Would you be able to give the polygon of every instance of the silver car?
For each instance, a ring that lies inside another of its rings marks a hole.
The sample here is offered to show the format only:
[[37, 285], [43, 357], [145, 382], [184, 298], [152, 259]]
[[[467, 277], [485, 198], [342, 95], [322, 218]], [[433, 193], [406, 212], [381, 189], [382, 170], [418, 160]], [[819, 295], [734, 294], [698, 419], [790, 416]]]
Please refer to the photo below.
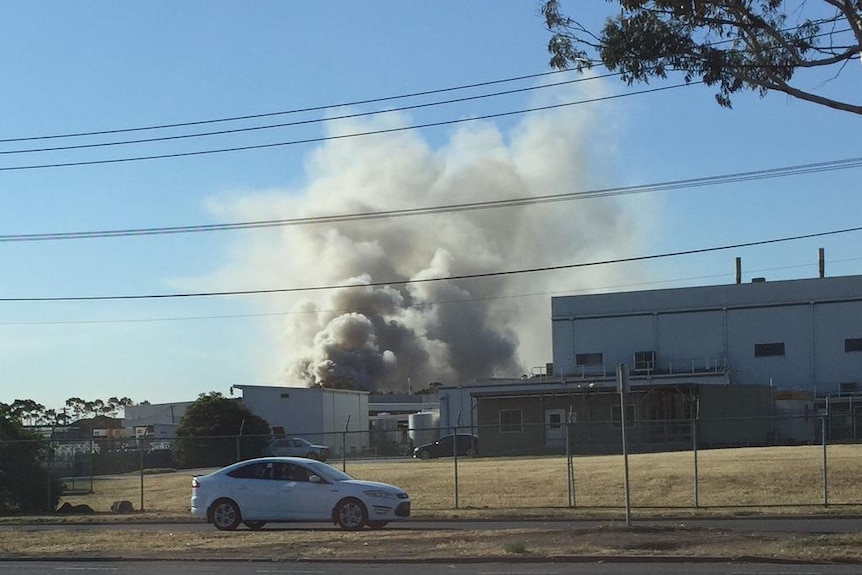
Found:
[[377, 529], [385, 527], [389, 522], [406, 520], [410, 514], [411, 501], [408, 494], [398, 487], [383, 483], [356, 480], [349, 475], [327, 464], [314, 460], [286, 457], [266, 457], [239, 462], [204, 476], [195, 477], [192, 481], [191, 512], [193, 516], [203, 518], [221, 530], [235, 530], [241, 523], [253, 531], [262, 528], [267, 522], [318, 521], [332, 522], [347, 530], [357, 530], [366, 527]]
[[305, 439], [296, 437], [291, 438], [285, 438], [275, 439], [269, 442], [265, 450], [265, 455], [270, 456], [293, 457], [303, 457], [311, 459], [315, 459], [325, 462], [332, 455], [329, 446], [314, 444]]

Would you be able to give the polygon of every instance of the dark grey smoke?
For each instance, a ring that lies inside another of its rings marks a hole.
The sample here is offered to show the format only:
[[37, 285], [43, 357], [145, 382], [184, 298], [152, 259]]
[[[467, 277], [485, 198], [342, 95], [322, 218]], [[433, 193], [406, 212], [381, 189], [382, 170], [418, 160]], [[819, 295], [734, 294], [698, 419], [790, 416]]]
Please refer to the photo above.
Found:
[[[358, 388], [381, 391], [419, 389], [431, 382], [453, 384], [491, 376], [517, 377], [550, 360], [550, 297], [558, 292], [614, 278], [616, 271], [609, 269], [503, 276], [481, 279], [367, 286], [371, 283], [413, 280], [544, 266], [631, 254], [634, 237], [624, 209], [612, 200], [589, 201], [285, 228], [276, 241], [272, 231], [260, 231], [241, 250], [243, 264], [229, 270], [232, 277], [254, 277], [267, 284], [296, 287], [363, 283], [365, 287], [309, 292], [272, 302], [274, 309], [292, 309], [283, 328], [284, 385], [310, 385], [332, 380], [351, 380]], [[527, 117], [505, 137], [492, 124], [473, 124], [454, 133], [445, 147], [432, 151], [417, 133], [401, 133], [369, 138], [331, 141], [315, 151], [307, 162], [308, 187], [300, 191], [282, 191], [249, 197], [228, 207], [233, 218], [301, 217], [388, 210], [544, 195], [585, 189], [602, 178], [589, 177], [587, 166], [601, 140], [584, 113], [570, 110]], [[389, 127], [404, 119], [389, 117], [374, 125], [341, 124], [338, 134]]]

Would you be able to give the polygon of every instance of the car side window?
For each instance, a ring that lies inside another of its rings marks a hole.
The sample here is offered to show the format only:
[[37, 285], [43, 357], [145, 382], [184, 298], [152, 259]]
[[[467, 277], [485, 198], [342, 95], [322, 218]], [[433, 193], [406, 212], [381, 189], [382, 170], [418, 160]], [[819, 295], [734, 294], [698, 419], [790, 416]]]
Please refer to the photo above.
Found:
[[267, 471], [267, 464], [263, 463], [254, 463], [236, 469], [228, 473], [228, 476], [235, 478], [246, 479], [262, 479], [266, 477]]
[[307, 482], [310, 474], [308, 470], [300, 466], [287, 463], [280, 464], [280, 469], [277, 470], [276, 477], [281, 480], [288, 481]]

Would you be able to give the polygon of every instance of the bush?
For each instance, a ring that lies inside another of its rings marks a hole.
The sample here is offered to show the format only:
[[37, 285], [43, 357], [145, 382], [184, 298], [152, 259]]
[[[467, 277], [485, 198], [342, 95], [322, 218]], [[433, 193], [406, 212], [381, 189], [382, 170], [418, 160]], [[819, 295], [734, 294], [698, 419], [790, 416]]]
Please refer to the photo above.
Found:
[[57, 478], [53, 478], [43, 464], [49, 452], [47, 444], [31, 434], [6, 412], [0, 412], [0, 514], [24, 514], [40, 512], [50, 512], [56, 509], [64, 486]]
[[176, 433], [177, 437], [174, 446], [175, 459], [180, 466], [189, 468], [196, 467], [221, 467], [241, 459], [259, 456], [265, 447], [270, 431], [268, 423], [258, 416], [252, 414], [244, 404], [237, 400], [228, 399], [215, 391], [208, 394], [201, 394], [198, 398], [185, 412]]

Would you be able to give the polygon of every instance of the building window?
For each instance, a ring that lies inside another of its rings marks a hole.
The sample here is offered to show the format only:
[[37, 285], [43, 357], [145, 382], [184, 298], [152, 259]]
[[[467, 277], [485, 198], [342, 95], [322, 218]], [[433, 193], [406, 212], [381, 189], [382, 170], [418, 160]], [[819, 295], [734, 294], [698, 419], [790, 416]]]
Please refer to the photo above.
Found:
[[[626, 427], [631, 427], [635, 425], [635, 405], [626, 405], [626, 410], [625, 414], [626, 420]], [[621, 410], [620, 405], [613, 405], [611, 408], [611, 419], [613, 427], [620, 427], [621, 416], [620, 418]]]
[[634, 353], [634, 368], [636, 372], [646, 372], [653, 371], [656, 366], [656, 351], [639, 351]]
[[843, 382], [839, 384], [839, 395], [855, 395], [858, 391], [856, 382]]
[[603, 365], [603, 353], [585, 353], [583, 354], [576, 354], [575, 359], [577, 366]]
[[848, 338], [844, 340], [844, 352], [862, 352], [862, 338]]
[[522, 410], [500, 410], [499, 414], [500, 428], [500, 433], [520, 433], [522, 430]]
[[755, 344], [754, 349], [755, 357], [760, 357], [785, 356], [785, 344], [781, 342], [779, 343], [769, 343]]

